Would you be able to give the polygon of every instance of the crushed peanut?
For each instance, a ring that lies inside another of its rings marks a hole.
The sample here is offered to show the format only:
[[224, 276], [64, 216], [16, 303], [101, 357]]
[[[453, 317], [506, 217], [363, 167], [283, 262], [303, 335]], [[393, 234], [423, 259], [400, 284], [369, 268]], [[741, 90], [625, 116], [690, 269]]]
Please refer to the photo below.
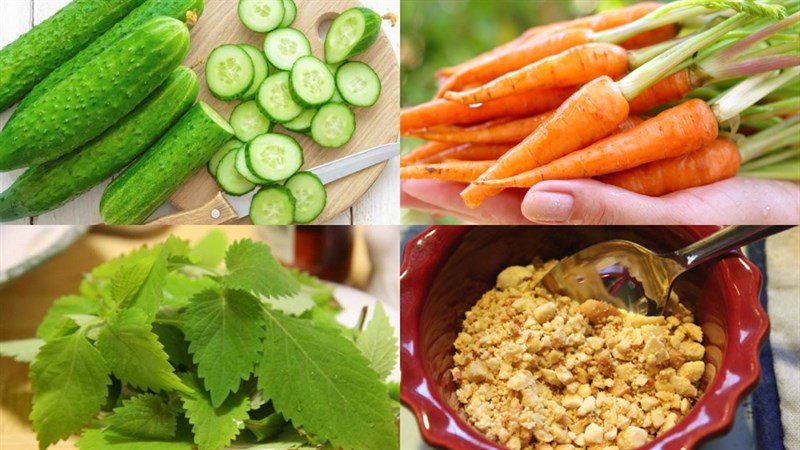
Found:
[[485, 294], [467, 314], [455, 343], [453, 378], [457, 385], [457, 397], [469, 422], [489, 438], [512, 450], [601, 449], [629, 450], [638, 448], [674, 426], [689, 410], [701, 393], [699, 384], [705, 369], [702, 331], [686, 308], [679, 304], [665, 317], [646, 317], [627, 313], [602, 302], [590, 300], [581, 304], [567, 297], [554, 295], [538, 284], [541, 279], [557, 261], [509, 267], [498, 275], [496, 287]]

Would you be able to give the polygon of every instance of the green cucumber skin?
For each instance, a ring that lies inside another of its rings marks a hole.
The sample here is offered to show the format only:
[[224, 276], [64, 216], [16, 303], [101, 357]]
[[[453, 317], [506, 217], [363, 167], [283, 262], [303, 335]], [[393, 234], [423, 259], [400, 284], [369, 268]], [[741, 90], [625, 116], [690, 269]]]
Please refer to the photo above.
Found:
[[150, 21], [118, 42], [89, 63], [81, 67], [51, 90], [42, 95], [8, 122], [0, 134], [0, 170], [9, 170], [43, 163], [58, 158], [96, 137], [130, 112], [163, 82], [185, 57], [189, 48], [189, 33], [185, 24], [173, 18], [159, 17]]
[[23, 217], [34, 216], [50, 211], [79, 196], [122, 169], [159, 139], [194, 103], [200, 90], [196, 74], [190, 68], [178, 67], [167, 80], [129, 115], [99, 137], [77, 151], [45, 164], [29, 168], [11, 187], [0, 195], [0, 221], [14, 220]]
[[327, 58], [328, 52], [327, 38], [325, 44], [326, 56], [325, 61], [329, 64], [336, 64], [359, 54], [365, 51], [375, 43], [379, 35], [381, 29], [382, 17], [372, 10], [368, 8], [360, 7], [352, 8], [360, 11], [364, 17], [365, 23], [365, 34], [362, 38], [345, 57], [337, 61], [332, 61]]
[[70, 59], [143, 2], [145, 0], [75, 0], [4, 48], [0, 49], [0, 112], [18, 101], [39, 82], [51, 72]]
[[108, 186], [102, 197], [100, 204], [100, 212], [104, 221], [109, 224], [140, 224], [159, 208], [175, 190], [205, 165], [219, 148], [233, 137], [232, 133], [223, 128], [204, 112], [200, 102], [188, 111], [179, 122], [136, 162]]
[[187, 21], [187, 14], [192, 11], [198, 18], [202, 15], [205, 0], [146, 0], [142, 5], [135, 9], [131, 13], [67, 62], [57, 68], [31, 90], [18, 106], [15, 114], [25, 108], [37, 98], [51, 89], [66, 78], [78, 68], [84, 65], [111, 46], [116, 42], [145, 23], [149, 20], [158, 16], [167, 16], [183, 21]]

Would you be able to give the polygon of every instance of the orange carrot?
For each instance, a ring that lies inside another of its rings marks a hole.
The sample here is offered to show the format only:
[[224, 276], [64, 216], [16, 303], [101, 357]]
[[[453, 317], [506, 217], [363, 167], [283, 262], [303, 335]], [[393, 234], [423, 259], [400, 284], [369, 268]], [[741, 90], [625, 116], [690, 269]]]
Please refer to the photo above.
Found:
[[420, 160], [415, 163], [420, 164], [425, 164], [438, 163], [447, 160], [474, 161], [487, 160], [496, 160], [511, 148], [511, 145], [493, 144], [476, 144], [468, 143], [466, 144], [461, 144]]
[[[479, 179], [482, 181], [506, 178], [543, 165], [574, 151], [582, 148], [610, 134], [629, 114], [628, 102], [613, 80], [606, 76], [602, 76], [585, 85], [558, 108], [551, 119], [542, 124], [537, 130], [521, 143], [509, 151]], [[472, 184], [459, 194], [467, 205], [474, 208], [481, 204], [485, 199], [503, 191], [498, 187]]]
[[643, 112], [668, 103], [679, 100], [696, 87], [689, 75], [689, 70], [683, 69], [669, 76], [649, 87], [629, 102], [631, 113]]
[[652, 162], [601, 178], [603, 182], [621, 187], [630, 191], [650, 196], [659, 196], [685, 189], [706, 185], [735, 176], [739, 169], [742, 159], [738, 148], [734, 142], [726, 138], [718, 138], [709, 144], [699, 149], [684, 155]]
[[400, 173], [402, 179], [430, 179], [468, 183], [473, 181], [490, 166], [495, 162], [493, 161], [451, 161], [435, 164], [427, 164], [402, 167]]
[[517, 144], [526, 138], [542, 123], [550, 118], [554, 112], [550, 111], [541, 114], [483, 128], [465, 127], [446, 125], [425, 129], [412, 131], [408, 135], [433, 141], [464, 143], [507, 144]]
[[530, 187], [541, 181], [559, 179], [591, 178], [630, 169], [650, 162], [679, 156], [699, 149], [713, 141], [718, 135], [718, 122], [709, 106], [700, 99], [692, 99], [669, 109], [629, 130], [598, 141], [581, 150], [570, 153], [547, 164], [509, 178], [478, 181], [492, 187]]
[[540, 60], [515, 71], [506, 74], [478, 88], [462, 92], [447, 92], [444, 98], [466, 104], [475, 104], [537, 89], [573, 86], [583, 84], [603, 75], [614, 77], [627, 73], [628, 61], [626, 49], [613, 44], [595, 43], [576, 46], [557, 54]]
[[485, 103], [479, 106], [473, 107], [441, 99], [433, 100], [423, 104], [404, 109], [401, 113], [400, 124], [400, 130], [403, 135], [410, 131], [445, 124], [466, 124], [480, 122], [508, 116], [527, 116], [554, 109], [570, 96], [576, 90], [572, 88], [559, 88], [540, 91], [533, 91], [517, 96], [508, 97]]
[[638, 49], [646, 47], [672, 39], [678, 34], [679, 28], [676, 24], [669, 24], [658, 28], [644, 32], [629, 39], [618, 45], [630, 50]]
[[417, 161], [438, 153], [444, 150], [454, 146], [454, 144], [445, 142], [429, 142], [414, 149], [408, 153], [402, 156], [400, 161], [401, 167], [404, 166], [413, 164]]

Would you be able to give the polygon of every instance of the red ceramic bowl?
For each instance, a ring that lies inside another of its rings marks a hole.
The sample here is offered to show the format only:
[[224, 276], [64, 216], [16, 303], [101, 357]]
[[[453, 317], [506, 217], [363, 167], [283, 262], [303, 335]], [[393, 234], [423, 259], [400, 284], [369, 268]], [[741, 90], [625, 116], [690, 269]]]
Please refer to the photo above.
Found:
[[[529, 263], [535, 255], [544, 259], [559, 258], [594, 243], [612, 239], [629, 239], [658, 251], [673, 251], [716, 230], [712, 227], [483, 227], [442, 226], [429, 228], [407, 244], [401, 274], [401, 398], [416, 414], [423, 437], [431, 444], [453, 449], [498, 449], [503, 448], [484, 437], [459, 415], [454, 383], [451, 377], [453, 346], [464, 316], [482, 294], [493, 287], [496, 275], [506, 266]], [[695, 318], [703, 329], [706, 349], [705, 362], [711, 366], [707, 387], [695, 407], [671, 430], [642, 448], [675, 450], [694, 448], [700, 442], [729, 428], [733, 421], [737, 403], [759, 380], [758, 349], [768, 329], [768, 319], [758, 300], [761, 276], [757, 268], [738, 252], [730, 256], [694, 269], [681, 276], [674, 287], [682, 301], [695, 309]]]

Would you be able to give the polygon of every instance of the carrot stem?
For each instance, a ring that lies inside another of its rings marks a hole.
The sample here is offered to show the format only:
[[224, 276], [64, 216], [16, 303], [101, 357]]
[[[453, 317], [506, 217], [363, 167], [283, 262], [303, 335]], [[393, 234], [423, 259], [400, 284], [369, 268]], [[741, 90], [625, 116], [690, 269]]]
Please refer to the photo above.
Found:
[[791, 147], [779, 148], [768, 153], [754, 160], [748, 162], [742, 165], [741, 170], [743, 172], [751, 171], [759, 168], [767, 167], [793, 157], [800, 156], [800, 145], [796, 145]]
[[769, 179], [796, 181], [800, 180], [800, 156], [795, 156], [791, 158], [784, 160], [772, 165], [764, 167], [742, 171], [738, 174], [750, 177]]
[[651, 60], [660, 54], [680, 43], [690, 39], [694, 35], [688, 35], [683, 37], [678, 38], [659, 43], [651, 46], [636, 50], [629, 51], [628, 56], [629, 66], [632, 68], [637, 68]]
[[746, 138], [740, 147], [740, 151], [742, 155], [743, 161], [748, 162], [761, 156], [773, 149], [782, 147], [797, 142], [800, 135], [800, 115], [796, 115], [775, 126], [765, 129]]
[[800, 99], [794, 98], [788, 98], [765, 104], [752, 106], [743, 111], [741, 115], [743, 121], [753, 121], [800, 112]]
[[621, 26], [595, 33], [593, 37], [595, 42], [618, 43], [626, 40], [643, 32], [658, 28], [662, 26], [680, 22], [696, 16], [707, 14], [713, 11], [702, 6], [691, 6], [685, 7], [685, 1], [676, 2], [677, 7], [664, 5], [666, 6], [659, 8], [637, 20]]
[[712, 109], [719, 122], [722, 123], [731, 119], [737, 116], [743, 111], [756, 103], [771, 92], [791, 82], [796, 78], [800, 76], [800, 68], [796, 67], [784, 70], [781, 74], [775, 76], [771, 73], [766, 73], [754, 76], [746, 79], [727, 91], [722, 97], [713, 102]]

